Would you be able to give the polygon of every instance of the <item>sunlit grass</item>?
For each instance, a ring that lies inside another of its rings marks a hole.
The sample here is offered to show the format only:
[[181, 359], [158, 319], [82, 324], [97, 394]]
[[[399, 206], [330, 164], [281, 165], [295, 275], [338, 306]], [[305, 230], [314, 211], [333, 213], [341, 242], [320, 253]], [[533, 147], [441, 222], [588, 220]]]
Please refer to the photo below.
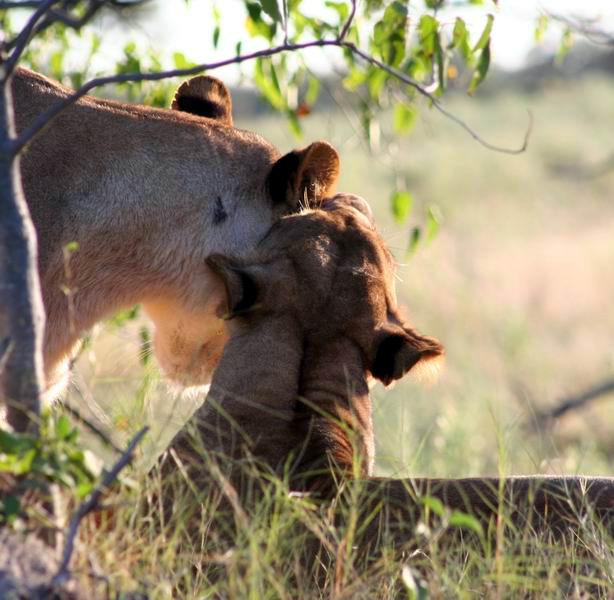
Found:
[[[576, 597], [609, 598], [614, 588], [614, 559], [612, 541], [598, 523], [588, 518], [558, 537], [523, 526], [516, 529], [492, 522], [480, 531], [475, 519], [458, 517], [427, 496], [416, 501], [420, 508], [414, 518], [401, 519], [378, 501], [377, 493], [358, 482], [344, 482], [334, 500], [324, 502], [308, 495], [291, 494], [283, 480], [269, 476], [252, 464], [244, 472], [244, 479], [251, 478], [253, 492], [238, 499], [229, 480], [221, 474], [226, 470], [203, 454], [199, 482], [188, 481], [179, 469], [161, 479], [157, 470], [130, 488], [124, 488], [107, 499], [108, 511], [92, 521], [82, 533], [83, 562], [88, 556], [118, 589], [147, 591], [152, 598], [167, 598], [173, 593], [183, 598], [333, 598], [514, 597]], [[502, 510], [500, 524], [510, 521], [507, 509]]]

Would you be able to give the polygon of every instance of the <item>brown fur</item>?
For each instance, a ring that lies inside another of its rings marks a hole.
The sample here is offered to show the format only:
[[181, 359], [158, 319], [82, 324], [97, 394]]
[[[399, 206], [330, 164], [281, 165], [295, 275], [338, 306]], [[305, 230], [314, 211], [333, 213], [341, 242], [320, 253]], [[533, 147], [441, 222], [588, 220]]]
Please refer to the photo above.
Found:
[[[47, 320], [44, 351], [48, 388], [60, 383], [81, 336], [95, 323], [132, 304], [142, 303], [155, 325], [154, 350], [166, 375], [185, 385], [208, 383], [227, 336], [214, 311], [224, 297], [218, 281], [204, 261], [212, 252], [240, 255], [252, 249], [281, 215], [298, 210], [305, 201], [314, 206], [334, 188], [339, 168], [337, 153], [326, 143], [316, 141], [288, 164], [275, 148], [258, 135], [232, 128], [230, 93], [220, 81], [200, 76], [180, 86], [176, 99], [188, 97], [204, 102], [208, 118], [177, 110], [163, 110], [86, 97], [60, 114], [27, 149], [20, 164], [24, 188], [39, 240], [39, 271]], [[17, 127], [20, 131], [71, 91], [44, 77], [24, 69], [17, 71], [13, 81]], [[63, 247], [76, 240], [80, 247], [68, 258]], [[271, 189], [293, 190], [282, 196], [272, 196]]]

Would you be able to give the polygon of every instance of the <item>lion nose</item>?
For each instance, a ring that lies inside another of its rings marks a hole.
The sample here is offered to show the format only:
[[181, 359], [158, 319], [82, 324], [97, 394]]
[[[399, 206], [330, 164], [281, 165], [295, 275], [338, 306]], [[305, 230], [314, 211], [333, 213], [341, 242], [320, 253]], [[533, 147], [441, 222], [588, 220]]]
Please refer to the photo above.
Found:
[[373, 214], [369, 203], [363, 198], [354, 194], [340, 193], [332, 197], [323, 201], [321, 208], [325, 210], [334, 210], [343, 206], [351, 206], [365, 216], [371, 224], [374, 224]]

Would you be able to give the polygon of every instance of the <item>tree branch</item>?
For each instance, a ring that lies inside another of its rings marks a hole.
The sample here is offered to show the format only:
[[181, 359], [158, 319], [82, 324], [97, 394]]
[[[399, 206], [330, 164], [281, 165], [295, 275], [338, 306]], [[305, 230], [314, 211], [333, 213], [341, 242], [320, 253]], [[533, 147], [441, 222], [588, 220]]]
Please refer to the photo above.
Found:
[[357, 7], [357, 0], [351, 0], [351, 10], [348, 18], [342, 29], [338, 39], [340, 42], [344, 41], [351, 26], [354, 19]]
[[44, 17], [54, 4], [58, 3], [61, 0], [43, 0], [38, 7], [30, 17], [25, 25], [15, 39], [7, 44], [7, 48], [13, 48], [10, 56], [4, 66], [4, 77], [6, 80], [10, 76], [30, 40], [36, 32], [36, 28], [40, 20]]
[[10, 1], [0, 1], [0, 9], [28, 8], [38, 8], [41, 4], [41, 0], [16, 0]]
[[508, 148], [497, 146], [486, 141], [464, 121], [443, 107], [442, 103], [424, 87], [400, 71], [380, 61], [356, 47], [355, 44], [337, 39], [324, 39], [298, 43], [280, 45], [212, 63], [204, 63], [188, 68], [146, 73], [129, 73], [95, 78], [86, 83], [73, 93], [55, 104], [47, 111], [38, 116], [11, 144], [11, 150], [14, 155], [18, 154], [34, 136], [41, 132], [57, 115], [94, 89], [105, 85], [131, 82], [156, 81], [179, 76], [183, 77], [196, 75], [206, 71], [211, 71], [222, 67], [245, 62], [253, 59], [270, 57], [281, 53], [294, 52], [311, 48], [335, 47], [350, 50], [353, 54], [385, 71], [398, 80], [416, 90], [419, 94], [428, 99], [440, 113], [460, 126], [476, 141], [483, 146], [493, 151], [510, 154], [520, 154], [526, 150], [532, 127], [532, 116], [529, 112], [529, 122], [522, 145], [518, 148]]
[[18, 432], [37, 428], [41, 394], [44, 387], [44, 379], [42, 357], [42, 343], [45, 317], [42, 302], [36, 260], [36, 237], [23, 192], [19, 171], [19, 158], [11, 154], [11, 145], [15, 135], [15, 128], [10, 80], [0, 78], [0, 339], [7, 344], [2, 359], [2, 371], [0, 375], [0, 399], [7, 407], [7, 420]]
[[149, 429], [146, 425], [132, 439], [124, 453], [103, 478], [101, 482], [91, 493], [87, 500], [81, 504], [72, 518], [70, 523], [61, 563], [55, 576], [52, 581], [52, 588], [59, 586], [69, 577], [69, 565], [74, 549], [74, 543], [80, 524], [84, 518], [98, 507], [103, 494], [115, 481], [122, 470], [132, 461], [134, 451], [142, 439]]
[[546, 15], [551, 19], [564, 25], [570, 30], [581, 35], [591, 43], [598, 45], [610, 47], [614, 47], [614, 33], [602, 29], [595, 26], [595, 20], [583, 19], [579, 17], [568, 17], [559, 14], [549, 13]]
[[355, 54], [367, 62], [385, 71], [403, 83], [411, 87], [424, 97], [428, 99], [438, 111], [446, 117], [454, 122], [467, 132], [476, 142], [490, 150], [501, 153], [512, 154], [521, 154], [526, 150], [532, 129], [533, 121], [532, 113], [529, 111], [529, 119], [522, 145], [517, 149], [503, 147], [491, 144], [485, 140], [466, 123], [461, 119], [446, 109], [440, 101], [424, 87], [410, 78], [402, 72], [392, 67], [357, 48], [354, 44], [347, 42], [340, 43], [340, 45], [351, 50]]
[[602, 396], [609, 394], [614, 393], [614, 379], [609, 379], [576, 395], [570, 396], [561, 400], [554, 408], [535, 414], [535, 423], [540, 426], [551, 423], [569, 412], [581, 408], [589, 402]]

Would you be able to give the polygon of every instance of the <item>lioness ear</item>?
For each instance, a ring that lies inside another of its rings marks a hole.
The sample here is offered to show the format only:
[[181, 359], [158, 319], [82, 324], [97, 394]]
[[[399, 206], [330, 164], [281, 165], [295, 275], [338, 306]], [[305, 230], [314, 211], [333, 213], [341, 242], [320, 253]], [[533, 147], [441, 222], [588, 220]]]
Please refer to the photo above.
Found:
[[227, 302], [227, 311], [223, 318], [230, 319], [247, 313], [256, 307], [260, 291], [260, 287], [254, 273], [250, 271], [249, 267], [242, 266], [231, 259], [225, 256], [218, 254], [213, 254], [206, 258], [207, 265], [222, 279], [225, 286]]
[[318, 207], [324, 197], [331, 196], [334, 192], [339, 174], [339, 156], [335, 149], [325, 141], [318, 141], [301, 150], [296, 150], [283, 156], [273, 165], [268, 177], [269, 191], [274, 204], [281, 203], [287, 203], [291, 210], [295, 211], [302, 207]]
[[418, 366], [422, 367], [433, 366], [437, 369], [438, 361], [443, 355], [444, 351], [443, 347], [436, 339], [423, 336], [411, 328], [391, 327], [383, 330], [378, 337], [371, 369], [372, 375], [387, 385], [402, 377], [413, 368]]
[[200, 75], [192, 78], [181, 85], [177, 90], [171, 106], [172, 109], [197, 115], [213, 119], [229, 126], [233, 126], [232, 113], [232, 102], [230, 93], [225, 84], [216, 78], [209, 76]]

